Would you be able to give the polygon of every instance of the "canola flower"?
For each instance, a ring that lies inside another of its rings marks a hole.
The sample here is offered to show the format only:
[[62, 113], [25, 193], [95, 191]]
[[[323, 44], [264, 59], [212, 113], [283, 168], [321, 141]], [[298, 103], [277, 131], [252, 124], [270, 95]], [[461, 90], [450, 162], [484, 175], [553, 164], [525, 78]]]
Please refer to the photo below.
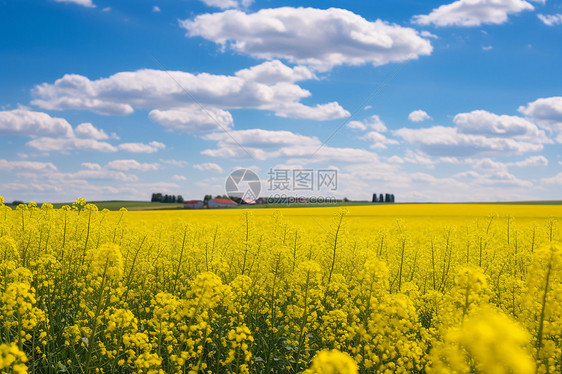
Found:
[[336, 350], [331, 350], [329, 351], [320, 351], [313, 360], [310, 368], [303, 373], [307, 374], [358, 374], [358, 367], [354, 360], [347, 354]]
[[428, 369], [428, 373], [469, 373], [473, 372], [492, 373], [534, 373], [534, 364], [528, 349], [530, 334], [506, 315], [486, 307], [465, 320], [460, 327], [451, 327], [444, 337], [444, 341], [437, 343], [430, 353], [430, 359], [431, 363]]
[[21, 374], [28, 372], [28, 367], [24, 364], [27, 360], [25, 353], [20, 350], [17, 345], [12, 343], [13, 344], [0, 344], [0, 372], [5, 373], [14, 372], [12, 373]]
[[155, 373], [446, 373], [553, 373], [562, 371], [562, 249], [557, 218], [562, 214], [560, 207], [466, 205], [460, 214], [457, 207], [388, 206], [339, 208], [259, 209], [254, 210], [150, 212], [102, 211], [82, 198], [57, 210], [50, 204], [25, 203], [12, 210], [0, 196], [0, 372]]

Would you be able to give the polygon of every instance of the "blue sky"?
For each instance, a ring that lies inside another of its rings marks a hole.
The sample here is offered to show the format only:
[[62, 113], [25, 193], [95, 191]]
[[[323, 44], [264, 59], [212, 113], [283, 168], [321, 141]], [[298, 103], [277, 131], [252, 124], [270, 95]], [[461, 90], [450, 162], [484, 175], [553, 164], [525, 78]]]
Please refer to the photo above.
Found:
[[[70, 201], [81, 195], [87, 199], [148, 199], [153, 191], [193, 198], [224, 193], [224, 182], [229, 173], [240, 167], [252, 168], [264, 182], [262, 194], [267, 195], [268, 170], [332, 169], [338, 171], [338, 189], [329, 195], [368, 200], [373, 193], [395, 193], [397, 201], [481, 201], [561, 199], [562, 183], [562, 44], [562, 2], [513, 0], [401, 1], [293, 1], [209, 0], [112, 2], [101, 0], [0, 1], [0, 192], [7, 200]], [[327, 195], [327, 191], [311, 191], [312, 196]]]

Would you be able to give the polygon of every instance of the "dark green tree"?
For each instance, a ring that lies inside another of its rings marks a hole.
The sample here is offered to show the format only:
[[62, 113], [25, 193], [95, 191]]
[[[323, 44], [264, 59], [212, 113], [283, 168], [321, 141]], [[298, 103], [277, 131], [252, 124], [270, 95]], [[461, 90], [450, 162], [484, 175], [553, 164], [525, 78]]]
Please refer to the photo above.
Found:
[[209, 200], [213, 199], [212, 198], [212, 195], [205, 195], [204, 198], [203, 203], [204, 201], [204, 206], [207, 207], [208, 205]]

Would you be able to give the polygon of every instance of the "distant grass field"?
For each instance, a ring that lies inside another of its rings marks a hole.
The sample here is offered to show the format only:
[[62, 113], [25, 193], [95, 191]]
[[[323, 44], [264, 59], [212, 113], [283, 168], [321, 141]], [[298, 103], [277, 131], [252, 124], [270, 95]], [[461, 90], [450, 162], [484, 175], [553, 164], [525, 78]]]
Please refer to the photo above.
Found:
[[[294, 208], [317, 208], [321, 207], [362, 206], [379, 205], [379, 206], [408, 204], [421, 205], [427, 204], [434, 205], [438, 205], [442, 203], [396, 203], [392, 204], [380, 203], [375, 203], [364, 201], [350, 201], [348, 202], [324, 203], [286, 203], [268, 204], [246, 205], [238, 205], [233, 209], [271, 209]], [[171, 203], [156, 203], [145, 201], [122, 201], [116, 200], [114, 201], [89, 201], [97, 206], [99, 210], [107, 209], [111, 211], [117, 211], [123, 207], [131, 211], [160, 210], [170, 210], [183, 209], [183, 204]], [[513, 205], [562, 205], [562, 200], [554, 200], [550, 201], [531, 201], [509, 202], [489, 202], [461, 203], [462, 204], [490, 204]], [[72, 203], [53, 203], [54, 208], [60, 208], [65, 205], [72, 205]], [[6, 204], [14, 208], [16, 206]]]
[[486, 204], [517, 205], [562, 205], [562, 201], [555, 200], [553, 201], [532, 201], [510, 202], [481, 202], [459, 203], [433, 203], [429, 202], [417, 203], [406, 202], [402, 203], [394, 203], [390, 204], [386, 203], [376, 203], [360, 201], [355, 201], [331, 203], [286, 203], [268, 204], [246, 205], [238, 205], [236, 209], [261, 209], [268, 208], [272, 209], [289, 208], [333, 207], [348, 206], [352, 207], [355, 206], [364, 206], [377, 205], [381, 206], [410, 204], [415, 205], [438, 205], [461, 204]]
[[509, 202], [498, 202], [492, 204], [499, 204], [520, 205], [562, 205], [562, 200], [553, 200], [549, 201], [529, 201]]
[[[127, 209], [132, 211], [143, 210], [157, 210], [174, 209], [183, 208], [183, 204], [171, 203], [156, 203], [144, 201], [92, 201], [89, 203], [95, 204], [100, 210], [107, 209], [111, 211], [117, 211], [123, 207]], [[59, 208], [65, 205], [72, 205], [72, 203], [57, 203], [52, 205], [56, 208]]]

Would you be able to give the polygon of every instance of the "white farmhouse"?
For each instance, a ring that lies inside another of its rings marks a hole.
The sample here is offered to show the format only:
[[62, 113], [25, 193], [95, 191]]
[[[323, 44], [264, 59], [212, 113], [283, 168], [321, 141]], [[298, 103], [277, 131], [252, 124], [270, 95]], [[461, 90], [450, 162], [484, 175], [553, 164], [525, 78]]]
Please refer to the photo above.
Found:
[[191, 200], [187, 201], [184, 201], [184, 208], [189, 209], [202, 209], [204, 206], [204, 204], [202, 200]]
[[238, 204], [233, 201], [229, 199], [216, 198], [208, 201], [208, 208], [231, 208], [237, 206]]

